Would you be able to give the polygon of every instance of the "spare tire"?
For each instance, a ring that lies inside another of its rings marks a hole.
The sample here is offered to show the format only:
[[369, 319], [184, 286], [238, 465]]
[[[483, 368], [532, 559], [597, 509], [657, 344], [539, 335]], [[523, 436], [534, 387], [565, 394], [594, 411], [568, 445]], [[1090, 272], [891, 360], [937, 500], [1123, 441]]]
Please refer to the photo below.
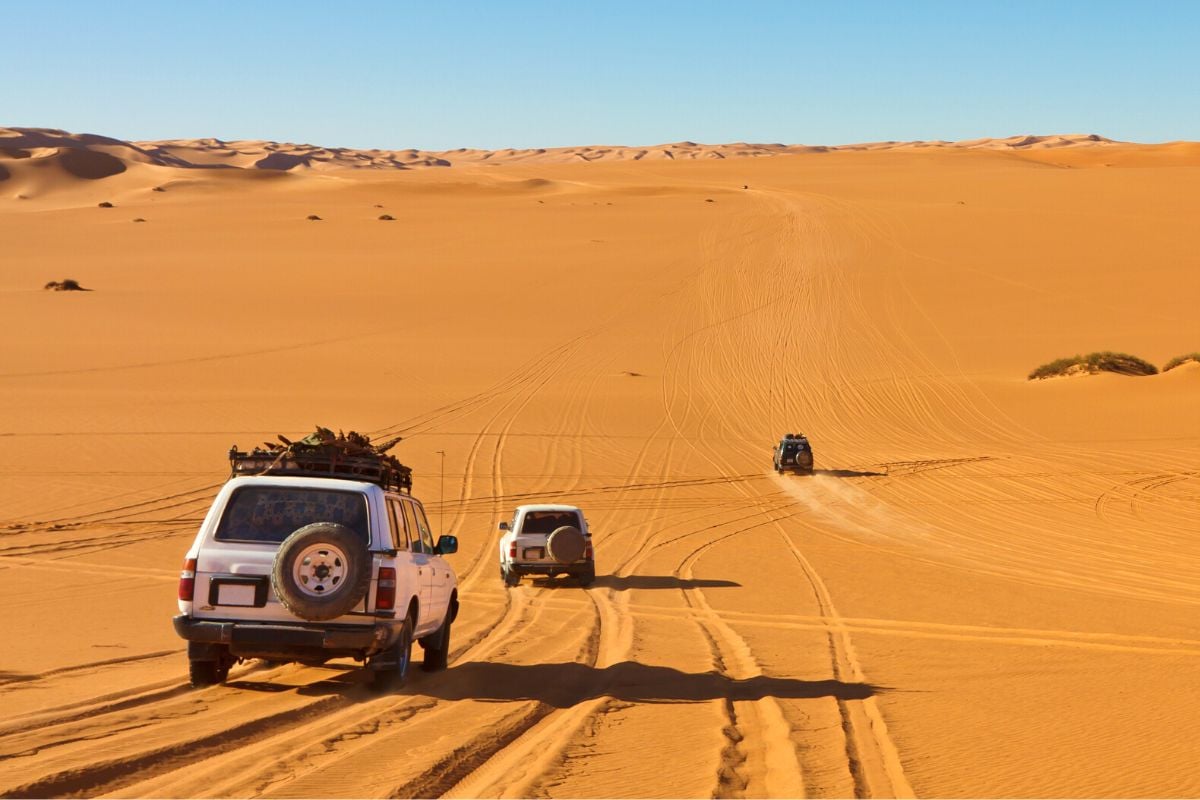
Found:
[[294, 615], [309, 621], [324, 621], [343, 616], [361, 602], [368, 592], [371, 575], [371, 559], [366, 543], [361, 536], [346, 526], [328, 522], [318, 522], [301, 527], [289, 535], [280, 546], [271, 571], [271, 586], [280, 603]]
[[582, 558], [586, 547], [586, 541], [580, 530], [574, 526], [566, 525], [555, 529], [549, 536], [547, 540], [547, 551], [551, 558], [562, 564], [570, 564]]

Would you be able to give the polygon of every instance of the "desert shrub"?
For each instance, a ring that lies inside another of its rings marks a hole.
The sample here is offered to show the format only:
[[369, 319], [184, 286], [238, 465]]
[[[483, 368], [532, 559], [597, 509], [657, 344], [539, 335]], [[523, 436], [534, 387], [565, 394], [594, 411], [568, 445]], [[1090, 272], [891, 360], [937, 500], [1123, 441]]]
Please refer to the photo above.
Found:
[[396, 219], [392, 215], [386, 214], [378, 216], [378, 220], [385, 221], [393, 221]]
[[142, 223], [147, 222], [145, 218], [138, 217], [140, 218], [135, 218], [134, 217], [133, 222], [138, 223]]
[[1073, 369], [1081, 366], [1083, 360], [1081, 356], [1074, 356], [1076, 357], [1061, 358], [1040, 366], [1029, 373], [1028, 378], [1030, 380], [1042, 379], [1057, 376], [1066, 375], [1079, 370]]
[[1173, 358], [1165, 364], [1162, 370], [1164, 372], [1168, 371], [1185, 363], [1192, 362], [1200, 363], [1200, 352], [1193, 352]]
[[75, 279], [65, 279], [61, 281], [53, 281], [46, 283], [43, 289], [57, 291], [92, 291], [83, 287]]
[[103, 208], [112, 208], [114, 207], [113, 203], [106, 201], [98, 203], [98, 207]]
[[321, 217], [315, 214], [311, 214], [307, 216], [307, 220], [312, 221], [321, 221]]
[[1038, 367], [1029, 374], [1028, 379], [1033, 380], [1082, 373], [1095, 374], [1099, 372], [1111, 372], [1119, 374], [1140, 376], [1157, 374], [1158, 370], [1155, 366], [1133, 355], [1108, 351], [1098, 351], [1090, 354], [1058, 359]]

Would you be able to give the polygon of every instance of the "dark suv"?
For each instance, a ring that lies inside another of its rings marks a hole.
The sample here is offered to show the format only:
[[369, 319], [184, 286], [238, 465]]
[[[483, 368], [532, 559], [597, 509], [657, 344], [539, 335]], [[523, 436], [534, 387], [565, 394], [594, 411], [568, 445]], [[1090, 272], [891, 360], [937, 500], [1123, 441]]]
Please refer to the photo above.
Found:
[[786, 471], [809, 475], [813, 474], [814, 465], [812, 448], [804, 434], [787, 433], [773, 450], [773, 465], [775, 470], [781, 474]]

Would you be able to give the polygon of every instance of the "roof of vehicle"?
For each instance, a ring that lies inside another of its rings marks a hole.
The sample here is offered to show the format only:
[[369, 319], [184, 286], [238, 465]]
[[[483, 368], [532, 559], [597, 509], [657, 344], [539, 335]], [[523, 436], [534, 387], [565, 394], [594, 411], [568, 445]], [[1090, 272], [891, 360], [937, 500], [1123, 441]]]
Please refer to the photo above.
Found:
[[572, 511], [582, 513], [581, 509], [575, 506], [559, 504], [526, 504], [515, 507], [518, 514], [530, 511], [556, 511], [560, 512], [567, 511]]
[[254, 476], [240, 476], [229, 479], [226, 486], [276, 486], [298, 488], [313, 488], [337, 490], [367, 492], [371, 490], [383, 490], [378, 485], [372, 482], [338, 478], [280, 475], [256, 475]]

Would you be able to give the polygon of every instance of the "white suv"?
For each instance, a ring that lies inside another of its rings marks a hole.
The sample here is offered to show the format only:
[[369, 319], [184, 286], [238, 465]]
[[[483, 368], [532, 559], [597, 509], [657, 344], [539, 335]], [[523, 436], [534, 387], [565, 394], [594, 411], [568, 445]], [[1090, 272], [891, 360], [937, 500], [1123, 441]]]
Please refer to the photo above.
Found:
[[512, 521], [501, 522], [499, 527], [503, 532], [499, 545], [500, 575], [506, 586], [517, 586], [524, 575], [539, 575], [553, 577], [563, 574], [577, 578], [582, 586], [590, 586], [595, 580], [594, 550], [586, 519], [579, 508], [567, 505], [538, 504], [517, 506]]
[[223, 682], [232, 664], [250, 658], [318, 664], [340, 656], [366, 662], [376, 688], [399, 686], [407, 676], [413, 639], [424, 647], [423, 667], [434, 670], [446, 667], [451, 625], [458, 612], [457, 578], [442, 556], [458, 550], [455, 536], [441, 536], [435, 544], [423, 507], [411, 494], [367, 480], [279, 475], [232, 477], [218, 494], [186, 556], [179, 585], [179, 615], [174, 618], [175, 631], [187, 641], [191, 684], [196, 687]]

